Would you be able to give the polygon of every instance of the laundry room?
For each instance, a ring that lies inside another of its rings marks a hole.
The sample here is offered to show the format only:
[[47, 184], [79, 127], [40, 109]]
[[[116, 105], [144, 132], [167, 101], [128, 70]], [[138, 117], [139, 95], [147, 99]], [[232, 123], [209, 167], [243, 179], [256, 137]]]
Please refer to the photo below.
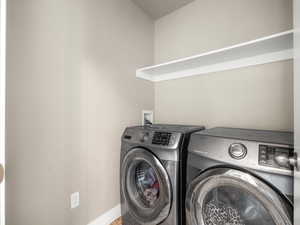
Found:
[[0, 0], [0, 197], [0, 225], [230, 225], [300, 225], [300, 174], [298, 166], [300, 145], [300, 0], [74, 0]]

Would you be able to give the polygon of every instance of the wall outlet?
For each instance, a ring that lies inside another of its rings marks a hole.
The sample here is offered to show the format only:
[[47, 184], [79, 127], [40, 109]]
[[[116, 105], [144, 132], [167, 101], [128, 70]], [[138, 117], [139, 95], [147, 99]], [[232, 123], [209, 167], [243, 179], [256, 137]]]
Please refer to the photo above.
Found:
[[70, 197], [70, 201], [71, 209], [78, 207], [80, 203], [80, 199], [79, 192], [75, 192], [73, 193], [72, 193]]

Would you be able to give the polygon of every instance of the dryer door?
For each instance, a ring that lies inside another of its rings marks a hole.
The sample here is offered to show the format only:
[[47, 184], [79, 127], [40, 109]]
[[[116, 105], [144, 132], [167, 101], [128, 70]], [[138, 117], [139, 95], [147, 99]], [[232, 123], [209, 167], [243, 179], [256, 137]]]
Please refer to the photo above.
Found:
[[141, 148], [136, 148], [128, 152], [123, 161], [121, 169], [121, 188], [130, 214], [141, 224], [158, 224], [164, 220], [168, 215], [170, 211], [172, 199], [171, 185], [169, 177], [167, 172], [161, 163], [151, 152]]
[[245, 172], [229, 168], [216, 168], [207, 171], [198, 176], [190, 185], [188, 189], [186, 203], [187, 221], [187, 225], [270, 225], [292, 225], [292, 205], [285, 199], [268, 185], [259, 179]]

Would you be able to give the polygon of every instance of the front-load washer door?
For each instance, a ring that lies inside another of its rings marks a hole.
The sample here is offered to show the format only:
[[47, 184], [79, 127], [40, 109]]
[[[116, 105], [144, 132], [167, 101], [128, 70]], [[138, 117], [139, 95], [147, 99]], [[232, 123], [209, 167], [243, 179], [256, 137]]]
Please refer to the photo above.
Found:
[[161, 223], [169, 214], [171, 208], [172, 198], [171, 183], [167, 172], [160, 161], [151, 152], [141, 148], [137, 148], [129, 151], [124, 158], [121, 168], [121, 188], [125, 199], [125, 203], [129, 209], [128, 212], [132, 216], [141, 224], [152, 225]]
[[268, 185], [264, 182], [248, 173], [239, 170], [228, 168], [216, 168], [204, 172], [192, 181], [188, 189], [186, 201], [187, 225], [292, 225], [292, 207], [290, 203]]

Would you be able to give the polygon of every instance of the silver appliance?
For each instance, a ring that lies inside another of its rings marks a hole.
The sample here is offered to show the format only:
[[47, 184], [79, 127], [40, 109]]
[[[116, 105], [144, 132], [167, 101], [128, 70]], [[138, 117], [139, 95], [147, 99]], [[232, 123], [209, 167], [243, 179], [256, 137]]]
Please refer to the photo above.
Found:
[[130, 127], [125, 130], [122, 137], [122, 142], [120, 162], [120, 183], [121, 205], [121, 210], [123, 225], [154, 225], [158, 224], [167, 225], [181, 225], [184, 220], [182, 216], [184, 212], [185, 188], [185, 180], [187, 147], [191, 133], [205, 129], [201, 126], [163, 125], [152, 125], [150, 126], [144, 126]]
[[296, 164], [296, 157], [293, 151], [293, 133], [289, 132], [282, 132], [227, 128], [213, 128], [192, 134], [188, 150], [187, 175], [187, 183], [188, 187], [186, 197], [186, 225], [293, 225], [293, 169]]

